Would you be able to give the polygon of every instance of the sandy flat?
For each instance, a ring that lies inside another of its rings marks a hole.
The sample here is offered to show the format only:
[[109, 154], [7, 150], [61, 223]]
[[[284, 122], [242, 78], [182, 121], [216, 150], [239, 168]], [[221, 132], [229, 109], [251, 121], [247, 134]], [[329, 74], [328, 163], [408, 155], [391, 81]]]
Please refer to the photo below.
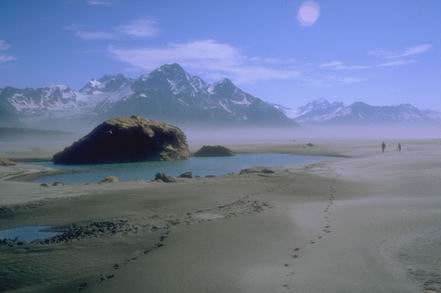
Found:
[[[403, 152], [399, 153], [389, 149], [382, 155], [376, 141], [323, 141], [309, 149], [300, 144], [292, 148], [288, 145], [230, 146], [241, 152], [261, 151], [307, 152], [311, 154], [338, 154], [339, 158], [295, 169], [278, 171], [274, 174], [251, 174], [180, 180], [173, 184], [142, 182], [41, 187], [35, 183], [0, 180], [2, 210], [0, 228], [37, 224], [69, 227], [74, 224], [88, 229], [90, 223], [124, 221], [121, 230], [111, 234], [105, 232], [57, 243], [24, 246], [0, 247], [0, 288], [14, 292], [60, 291], [105, 292], [386, 292], [441, 292], [441, 173], [440, 140], [402, 140]], [[12, 173], [11, 169], [1, 169], [3, 176]], [[26, 169], [13, 172], [30, 172]]]

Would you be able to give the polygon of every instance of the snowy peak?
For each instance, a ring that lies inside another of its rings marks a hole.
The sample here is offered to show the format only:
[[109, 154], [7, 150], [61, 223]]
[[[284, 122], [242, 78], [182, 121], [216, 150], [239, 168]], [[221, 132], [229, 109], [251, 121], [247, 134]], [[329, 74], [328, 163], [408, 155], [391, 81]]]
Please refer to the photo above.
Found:
[[146, 92], [150, 91], [154, 88], [156, 90], [166, 94], [177, 96], [177, 95], [192, 96], [194, 97], [202, 91], [206, 91], [208, 86], [201, 78], [188, 74], [179, 64], [173, 63], [175, 64], [165, 64], [146, 75], [141, 76], [135, 80], [133, 88], [135, 92]]
[[210, 93], [215, 94], [221, 94], [231, 95], [235, 93], [238, 89], [233, 83], [230, 79], [226, 78], [217, 82], [210, 86]]
[[298, 109], [299, 116], [297, 116], [296, 121], [305, 124], [388, 124], [411, 123], [426, 123], [435, 122], [436, 112], [429, 113], [422, 111], [410, 104], [403, 104], [391, 106], [376, 106], [361, 102], [356, 102], [345, 107], [343, 103], [337, 102], [331, 103], [323, 99], [312, 102]]
[[320, 98], [313, 101], [297, 109], [297, 116], [301, 116], [307, 114], [307, 113], [326, 114], [337, 111], [345, 106], [343, 103], [339, 102], [330, 102], [324, 98]]
[[309, 103], [304, 106], [298, 108], [295, 115], [295, 119], [301, 123], [309, 123], [318, 124], [330, 119], [338, 112], [342, 110], [346, 106], [340, 102], [330, 102], [326, 99], [320, 98]]
[[105, 75], [99, 79], [92, 79], [88, 81], [88, 83], [79, 91], [82, 93], [93, 95], [118, 91], [126, 86], [130, 83], [130, 79], [126, 78], [125, 76], [121, 74], [115, 75]]
[[14, 108], [16, 112], [25, 115], [31, 115], [45, 113], [49, 111], [65, 110], [75, 108], [77, 93], [65, 85], [53, 85], [43, 88], [38, 88], [34, 89], [30, 88], [20, 89], [9, 87], [3, 89], [0, 94], [1, 98], [7, 100], [10, 105]]
[[179, 64], [175, 63], [171, 64], [165, 64], [161, 66], [152, 72], [151, 74], [155, 74], [156, 72], [160, 72], [172, 78], [184, 78], [187, 74], [185, 70]]

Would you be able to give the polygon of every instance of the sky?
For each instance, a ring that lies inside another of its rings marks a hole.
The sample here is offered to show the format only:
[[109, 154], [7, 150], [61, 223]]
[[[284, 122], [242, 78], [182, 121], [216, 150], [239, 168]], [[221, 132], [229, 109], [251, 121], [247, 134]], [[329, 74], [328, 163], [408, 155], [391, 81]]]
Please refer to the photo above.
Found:
[[201, 77], [209, 83], [228, 77], [242, 89], [266, 101], [294, 108], [318, 98], [348, 103], [362, 101], [376, 105], [411, 103], [419, 107], [441, 111], [441, 0], [337, 0], [300, 1], [296, 0], [160, 0], [0, 0], [0, 86], [41, 87], [53, 84], [67, 84], [75, 89], [81, 88], [89, 79], [119, 73], [133, 78], [146, 73], [165, 63], [179, 63], [190, 73]]

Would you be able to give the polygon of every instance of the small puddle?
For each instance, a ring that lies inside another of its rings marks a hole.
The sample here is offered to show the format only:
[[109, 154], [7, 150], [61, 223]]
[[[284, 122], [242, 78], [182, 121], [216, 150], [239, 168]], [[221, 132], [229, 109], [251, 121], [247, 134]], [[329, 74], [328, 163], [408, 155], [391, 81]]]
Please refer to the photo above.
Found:
[[51, 230], [52, 226], [33, 225], [35, 226], [23, 226], [4, 230], [0, 230], [0, 240], [6, 239], [26, 242], [30, 242], [36, 240], [42, 240], [51, 238], [58, 235], [62, 234], [64, 232], [58, 232]]
[[196, 217], [203, 220], [213, 220], [223, 218], [224, 216], [219, 214], [207, 213], [198, 213], [194, 215], [196, 216]]

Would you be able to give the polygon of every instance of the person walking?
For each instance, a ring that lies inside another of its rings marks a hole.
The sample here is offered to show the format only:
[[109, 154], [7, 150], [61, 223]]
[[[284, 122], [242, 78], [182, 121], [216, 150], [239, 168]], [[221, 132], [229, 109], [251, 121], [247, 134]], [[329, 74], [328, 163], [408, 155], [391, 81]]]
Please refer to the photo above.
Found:
[[382, 151], [382, 153], [384, 153], [386, 148], [386, 145], [384, 141], [383, 141], [381, 145]]
[[397, 147], [397, 151], [400, 152], [401, 152], [402, 147], [400, 142], [399, 142]]

